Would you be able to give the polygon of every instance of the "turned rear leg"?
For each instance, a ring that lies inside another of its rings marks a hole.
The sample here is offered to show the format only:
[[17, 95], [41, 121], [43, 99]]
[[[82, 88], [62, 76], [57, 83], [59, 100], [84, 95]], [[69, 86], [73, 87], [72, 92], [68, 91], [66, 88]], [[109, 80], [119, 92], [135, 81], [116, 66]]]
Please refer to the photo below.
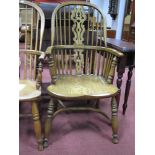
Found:
[[112, 138], [112, 142], [115, 144], [119, 143], [118, 142], [118, 125], [117, 110], [117, 102], [115, 97], [113, 97], [112, 100], [111, 104], [112, 116], [111, 122], [112, 124], [112, 132], [113, 130]]
[[55, 102], [54, 104], [55, 100], [53, 99], [51, 99], [49, 103], [47, 113], [47, 117], [45, 123], [45, 128], [44, 143], [44, 148], [48, 147], [48, 139], [51, 127], [51, 120], [54, 113], [55, 107]]
[[38, 145], [38, 150], [41, 151], [43, 150], [43, 142], [41, 130], [41, 124], [39, 115], [38, 106], [36, 102], [34, 101], [33, 100], [32, 107], [32, 115], [34, 123], [34, 131], [37, 139]]

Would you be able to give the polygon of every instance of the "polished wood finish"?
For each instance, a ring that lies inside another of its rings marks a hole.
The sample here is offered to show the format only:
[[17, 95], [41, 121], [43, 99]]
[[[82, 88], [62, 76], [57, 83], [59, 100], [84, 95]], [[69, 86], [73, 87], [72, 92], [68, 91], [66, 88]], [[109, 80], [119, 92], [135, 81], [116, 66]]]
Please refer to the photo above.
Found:
[[116, 30], [108, 29], [107, 30], [107, 38], [115, 38], [116, 34]]
[[39, 115], [38, 106], [35, 100], [34, 102], [33, 100], [32, 105], [32, 115], [34, 123], [34, 129], [35, 133], [38, 143], [38, 150], [41, 150], [39, 151], [43, 150], [43, 143], [42, 145], [43, 142], [41, 128], [41, 124]]
[[41, 91], [36, 89], [36, 81], [24, 80], [20, 80], [19, 83], [19, 87], [21, 88], [19, 92], [19, 100], [22, 101], [32, 100], [32, 99], [34, 100], [38, 98], [41, 94]]
[[132, 76], [132, 72], [135, 65], [135, 47], [134, 43], [110, 38], [109, 39], [108, 37], [107, 42], [108, 47], [114, 48], [114, 49], [118, 50], [124, 54], [124, 57], [118, 59], [117, 72], [117, 86], [120, 90], [120, 94], [118, 95], [117, 96], [117, 101], [119, 105], [120, 96], [121, 92], [121, 88], [123, 75], [125, 71], [125, 67], [128, 67], [128, 78], [126, 82], [125, 94], [124, 97], [123, 110], [123, 114], [124, 116], [127, 108], [127, 106], [128, 98], [130, 90], [131, 80]]
[[123, 110], [123, 114], [124, 116], [127, 108], [127, 103], [130, 90], [131, 83], [132, 73], [134, 66], [135, 65], [131, 65], [130, 67], [129, 65], [128, 78], [126, 84], [125, 96], [124, 99]]
[[118, 125], [117, 110], [117, 102], [115, 97], [113, 97], [112, 100], [111, 104], [112, 116], [111, 123], [112, 121], [112, 129], [113, 133], [112, 138], [113, 143], [116, 144], [118, 143], [118, 133], [117, 135], [118, 129]]
[[[41, 50], [42, 46], [43, 32], [44, 34], [45, 19], [44, 14], [40, 7], [34, 3], [26, 1], [20, 1], [19, 4], [20, 24], [20, 32], [23, 36], [23, 43], [20, 49], [19, 48], [20, 62], [20, 72], [19, 89], [20, 87], [19, 94], [19, 99], [20, 105], [26, 101], [30, 102], [32, 106], [32, 115], [28, 115], [33, 117], [34, 125], [34, 130], [38, 144], [38, 150], [42, 151], [43, 149], [43, 141], [42, 134], [41, 125], [38, 107], [38, 101], [40, 98], [41, 94], [42, 72], [42, 61], [44, 58], [45, 54]], [[19, 116], [26, 116], [23, 114]]]
[[44, 146], [45, 148], [48, 147], [48, 139], [51, 127], [51, 121], [53, 118], [54, 112], [55, 102], [57, 101], [51, 98], [50, 102], [49, 103], [47, 112], [47, 116], [45, 124], [45, 129], [44, 142]]
[[[98, 100], [102, 98], [113, 97], [115, 98], [119, 92], [119, 89], [112, 84], [115, 71], [115, 68], [117, 64], [117, 59], [123, 56], [123, 54], [111, 48], [107, 48], [107, 41], [106, 43], [107, 35], [105, 18], [99, 9], [94, 5], [90, 3], [80, 2], [67, 2], [57, 6], [53, 12], [51, 20], [51, 46], [48, 47], [46, 51], [46, 56], [48, 57], [49, 69], [51, 77], [52, 83], [47, 89], [48, 93], [51, 97], [51, 100], [49, 104], [45, 126], [44, 148], [48, 146], [48, 140], [50, 129], [50, 122], [55, 116], [61, 112], [68, 111], [92, 111], [97, 112], [105, 116], [109, 120], [106, 114], [102, 112], [99, 108], [89, 107], [67, 107], [63, 104], [61, 100], [91, 100], [96, 99]], [[113, 131], [113, 143], [117, 143], [117, 127], [117, 101], [114, 99], [112, 103], [112, 118], [111, 122]], [[60, 108], [55, 111], [54, 105], [60, 104]], [[104, 38], [104, 44], [97, 38]]]
[[125, 71], [125, 63], [126, 59], [123, 57], [124, 58], [120, 58], [118, 61], [117, 70], [117, 81], [116, 81], [118, 89], [120, 90], [118, 95], [117, 96], [117, 100], [118, 106], [119, 108], [120, 101], [121, 91], [122, 81], [123, 75]]
[[[39, 3], [39, 6], [43, 9], [45, 16], [46, 20], [45, 21], [45, 33], [43, 41], [43, 48], [45, 51], [47, 47], [51, 45], [51, 36], [49, 35], [51, 31], [51, 16], [54, 10], [58, 4], [59, 3]], [[115, 30], [112, 30], [108, 29], [107, 32], [107, 36], [113, 38], [114, 38], [115, 34]], [[66, 18], [68, 13], [68, 17], [70, 15], [69, 10], [69, 9], [64, 10], [66, 11]], [[91, 9], [89, 12], [90, 12], [90, 15], [88, 13], [88, 18], [89, 18], [92, 13], [93, 13]], [[88, 33], [89, 31], [86, 32], [87, 35], [84, 35], [85, 38], [87, 36], [90, 35], [88, 36], [92, 35]], [[89, 26], [86, 26], [90, 23], [85, 22], [84, 24], [86, 28]], [[62, 26], [64, 25], [64, 21], [60, 21]], [[67, 40], [69, 40], [69, 38], [70, 35], [65, 36], [68, 38]], [[94, 28], [96, 28], [96, 23], [94, 23]], [[69, 25], [67, 26], [72, 25], [70, 24], [68, 25], [66, 22], [66, 26]], [[100, 27], [100, 23], [99, 22], [98, 27]], [[70, 22], [70, 21], [71, 20], [67, 21]], [[89, 19], [88, 22], [90, 21]], [[71, 39], [70, 41], [72, 41]], [[58, 23], [59, 25], [59, 22]], [[63, 36], [63, 33], [62, 34]]]
[[62, 76], [58, 77], [58, 78], [55, 85], [51, 85], [47, 88], [50, 95], [64, 100], [67, 99], [69, 100], [74, 99], [93, 99], [102, 98], [115, 95], [118, 91], [117, 87], [115, 87], [104, 80], [102, 77], [96, 76], [91, 75], [91, 76], [86, 75], [78, 76], [66, 75], [68, 76]]

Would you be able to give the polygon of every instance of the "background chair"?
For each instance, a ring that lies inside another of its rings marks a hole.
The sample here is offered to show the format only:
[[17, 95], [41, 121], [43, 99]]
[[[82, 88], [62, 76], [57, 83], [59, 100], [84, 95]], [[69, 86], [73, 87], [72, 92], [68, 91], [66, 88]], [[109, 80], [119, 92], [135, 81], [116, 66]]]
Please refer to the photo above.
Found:
[[[109, 122], [112, 126], [113, 135], [112, 140], [113, 143], [118, 143], [118, 137], [117, 133], [118, 129], [117, 112], [117, 102], [115, 97], [119, 92], [118, 88], [112, 85], [115, 69], [117, 62], [117, 58], [123, 56], [123, 54], [111, 48], [107, 48], [106, 35], [106, 23], [105, 18], [99, 9], [94, 5], [90, 3], [80, 2], [67, 2], [63, 3], [56, 7], [52, 15], [51, 24], [52, 24], [51, 31], [51, 46], [47, 48], [46, 54], [48, 57], [49, 68], [51, 76], [51, 80], [52, 84], [47, 88], [48, 92], [51, 97], [51, 100], [49, 104], [47, 114], [47, 118], [45, 124], [45, 128], [44, 147], [48, 147], [48, 138], [51, 126], [51, 120], [58, 114], [62, 112], [70, 110], [75, 111], [79, 110], [82, 111], [88, 111], [86, 110], [97, 112], [101, 114], [107, 118]], [[108, 97], [112, 97], [111, 109], [112, 113], [112, 117], [111, 119], [103, 112], [98, 108], [81, 106], [83, 107], [66, 107], [62, 102], [62, 100], [98, 100], [102, 98], [106, 98]], [[57, 104], [61, 104], [61, 108], [57, 109]], [[104, 46], [102, 43], [102, 39], [104, 39]]]
[[[34, 123], [34, 129], [35, 133], [38, 143], [38, 149], [43, 151], [43, 147], [42, 143], [43, 141], [42, 136], [40, 119], [37, 102], [41, 94], [41, 90], [42, 72], [42, 60], [45, 54], [41, 51], [43, 35], [44, 31], [45, 19], [43, 11], [34, 3], [26, 1], [20, 1], [19, 3], [20, 27], [20, 33], [22, 36], [19, 52], [20, 58], [20, 67], [19, 94], [19, 102], [20, 104], [26, 101], [27, 102], [31, 103], [32, 107], [32, 115]], [[20, 114], [20, 116], [25, 116], [21, 114]]]

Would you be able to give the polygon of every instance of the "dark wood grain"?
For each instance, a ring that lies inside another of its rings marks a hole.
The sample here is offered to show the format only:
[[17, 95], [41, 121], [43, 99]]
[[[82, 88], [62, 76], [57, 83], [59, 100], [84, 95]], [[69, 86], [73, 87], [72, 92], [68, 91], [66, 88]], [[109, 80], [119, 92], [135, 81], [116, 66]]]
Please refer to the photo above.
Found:
[[135, 47], [134, 43], [120, 40], [109, 38], [108, 37], [107, 42], [108, 47], [111, 47], [120, 51], [125, 55], [124, 57], [120, 58], [118, 63], [117, 70], [117, 86], [120, 90], [120, 94], [118, 95], [117, 96], [117, 102], [119, 107], [119, 103], [121, 92], [122, 78], [125, 71], [125, 67], [127, 67], [129, 68], [128, 77], [126, 84], [124, 99], [123, 108], [123, 114], [124, 116], [127, 108], [128, 97], [130, 92], [130, 88], [132, 75], [132, 71], [135, 65]]

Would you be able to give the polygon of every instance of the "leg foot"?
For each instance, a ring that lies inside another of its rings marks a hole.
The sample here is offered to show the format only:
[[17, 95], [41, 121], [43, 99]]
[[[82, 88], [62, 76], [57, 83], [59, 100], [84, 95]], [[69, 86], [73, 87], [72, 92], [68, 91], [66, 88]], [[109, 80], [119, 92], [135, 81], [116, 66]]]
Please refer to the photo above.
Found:
[[41, 151], [43, 150], [43, 142], [41, 130], [41, 126], [39, 114], [37, 103], [34, 101], [33, 100], [32, 107], [32, 113], [34, 124], [34, 130], [36, 137], [36, 138], [38, 142], [38, 150]]
[[44, 141], [44, 145], [43, 143], [45, 149], [46, 148], [48, 147], [48, 139], [51, 127], [51, 123], [52, 117], [54, 113], [55, 104], [53, 99], [51, 99], [48, 106], [47, 117], [45, 123], [45, 130]]
[[38, 141], [38, 149], [39, 151], [43, 151], [44, 149], [43, 144], [43, 140], [39, 143]]
[[45, 149], [46, 148], [48, 147], [48, 139], [46, 138], [45, 137], [43, 145]]
[[118, 142], [118, 135], [117, 134], [113, 134], [112, 139], [113, 144], [118, 144], [119, 140]]

